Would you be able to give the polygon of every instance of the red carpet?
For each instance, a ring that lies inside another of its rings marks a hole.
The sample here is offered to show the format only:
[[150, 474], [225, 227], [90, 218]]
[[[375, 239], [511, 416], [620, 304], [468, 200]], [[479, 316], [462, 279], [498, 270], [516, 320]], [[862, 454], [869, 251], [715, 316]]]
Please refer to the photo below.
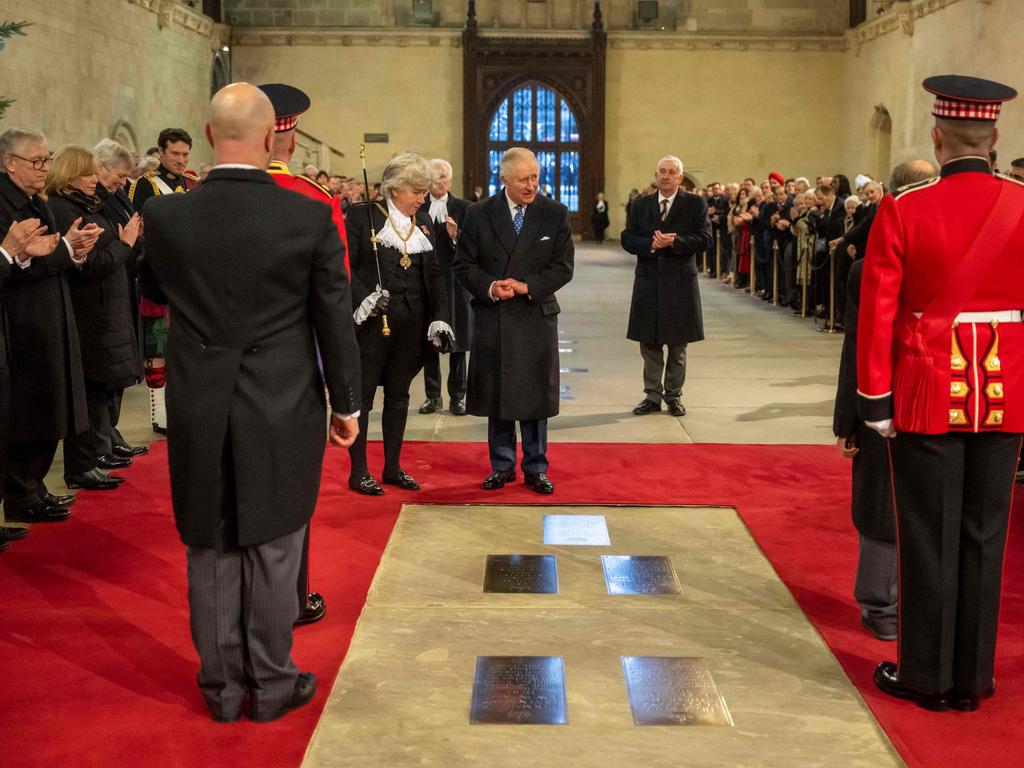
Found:
[[[35, 527], [30, 536], [0, 556], [0, 723], [0, 764], [9, 768], [51, 765], [143, 768], [206, 765], [289, 768], [299, 765], [347, 646], [373, 574], [402, 502], [614, 503], [735, 505], [769, 559], [832, 649], [910, 766], [1017, 766], [1024, 763], [1019, 724], [1024, 718], [1024, 530], [1011, 526], [997, 664], [998, 694], [974, 714], [931, 714], [876, 693], [869, 679], [876, 661], [893, 656], [893, 645], [872, 640], [860, 628], [851, 595], [857, 543], [848, 515], [849, 467], [830, 446], [552, 444], [551, 453], [558, 490], [554, 497], [541, 497], [518, 486], [490, 494], [478, 489], [487, 466], [484, 444], [409, 443], [405, 467], [426, 486], [420, 494], [390, 491], [380, 499], [362, 498], [342, 488], [348, 456], [329, 449], [313, 536], [313, 585], [327, 597], [328, 617], [320, 624], [297, 630], [294, 656], [302, 668], [316, 672], [321, 684], [314, 704], [269, 725], [218, 725], [209, 720], [194, 681], [197, 663], [188, 632], [183, 546], [178, 542], [171, 518], [164, 443], [159, 443], [124, 474], [128, 479], [119, 491], [82, 493], [69, 523]], [[371, 446], [371, 467], [380, 465], [380, 444]]]

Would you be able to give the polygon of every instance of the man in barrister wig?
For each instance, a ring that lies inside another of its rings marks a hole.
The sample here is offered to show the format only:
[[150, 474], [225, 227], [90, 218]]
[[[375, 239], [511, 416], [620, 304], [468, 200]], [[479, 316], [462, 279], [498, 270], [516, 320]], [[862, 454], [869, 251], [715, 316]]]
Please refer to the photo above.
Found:
[[[337, 228], [339, 236], [345, 246], [345, 268], [348, 273], [347, 237], [344, 219], [337, 199], [326, 189], [313, 180], [303, 175], [292, 175], [288, 165], [296, 149], [296, 130], [299, 116], [308, 111], [311, 102], [307, 94], [294, 86], [276, 83], [257, 86], [269, 97], [275, 111], [275, 131], [270, 164], [267, 171], [279, 186], [327, 204], [331, 209], [331, 217]], [[315, 623], [323, 618], [326, 611], [326, 604], [321, 594], [310, 591], [309, 576], [309, 526], [307, 526], [297, 588], [300, 610], [296, 625]]]
[[1016, 97], [1016, 91], [998, 83], [970, 77], [942, 76], [926, 79], [924, 88], [935, 95], [933, 141], [941, 175], [883, 199], [870, 234], [863, 276], [857, 352], [860, 414], [871, 428], [890, 438], [899, 561], [898, 663], [882, 662], [874, 673], [878, 688], [931, 710], [975, 710], [994, 690], [994, 656], [1004, 551], [1014, 474], [1024, 428], [1024, 262], [1019, 253], [1024, 237], [1024, 185], [993, 175], [988, 157], [998, 135], [995, 125], [1002, 103]]

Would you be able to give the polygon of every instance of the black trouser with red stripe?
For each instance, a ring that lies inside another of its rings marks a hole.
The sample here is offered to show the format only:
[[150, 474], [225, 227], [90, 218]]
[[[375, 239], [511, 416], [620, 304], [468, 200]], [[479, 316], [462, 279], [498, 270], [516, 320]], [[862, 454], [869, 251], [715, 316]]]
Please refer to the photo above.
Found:
[[941, 693], [950, 689], [979, 694], [992, 686], [1003, 560], [1015, 470], [1021, 443], [1019, 434], [993, 432], [976, 434], [954, 433], [942, 435], [898, 434], [891, 444], [899, 562], [899, 679], [923, 693]]

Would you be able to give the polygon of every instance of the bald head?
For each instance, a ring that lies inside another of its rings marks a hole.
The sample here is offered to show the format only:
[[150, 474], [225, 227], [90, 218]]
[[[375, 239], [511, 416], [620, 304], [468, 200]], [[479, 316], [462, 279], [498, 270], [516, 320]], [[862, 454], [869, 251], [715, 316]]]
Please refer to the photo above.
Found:
[[936, 166], [928, 160], [918, 159], [904, 162], [898, 165], [893, 169], [890, 181], [890, 189], [894, 192], [907, 185], [935, 177], [938, 173]]
[[267, 96], [257, 87], [248, 83], [233, 83], [219, 90], [211, 100], [210, 117], [206, 127], [206, 133], [214, 152], [217, 163], [242, 163], [266, 167], [273, 143], [275, 115], [274, 110]]

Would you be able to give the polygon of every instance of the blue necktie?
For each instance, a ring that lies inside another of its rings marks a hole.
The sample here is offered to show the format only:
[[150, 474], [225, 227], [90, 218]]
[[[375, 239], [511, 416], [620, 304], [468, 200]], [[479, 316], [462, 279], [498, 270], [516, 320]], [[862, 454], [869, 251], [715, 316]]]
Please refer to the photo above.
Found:
[[518, 204], [515, 208], [515, 214], [513, 219], [513, 223], [516, 234], [518, 235], [522, 228], [524, 217], [524, 206]]

